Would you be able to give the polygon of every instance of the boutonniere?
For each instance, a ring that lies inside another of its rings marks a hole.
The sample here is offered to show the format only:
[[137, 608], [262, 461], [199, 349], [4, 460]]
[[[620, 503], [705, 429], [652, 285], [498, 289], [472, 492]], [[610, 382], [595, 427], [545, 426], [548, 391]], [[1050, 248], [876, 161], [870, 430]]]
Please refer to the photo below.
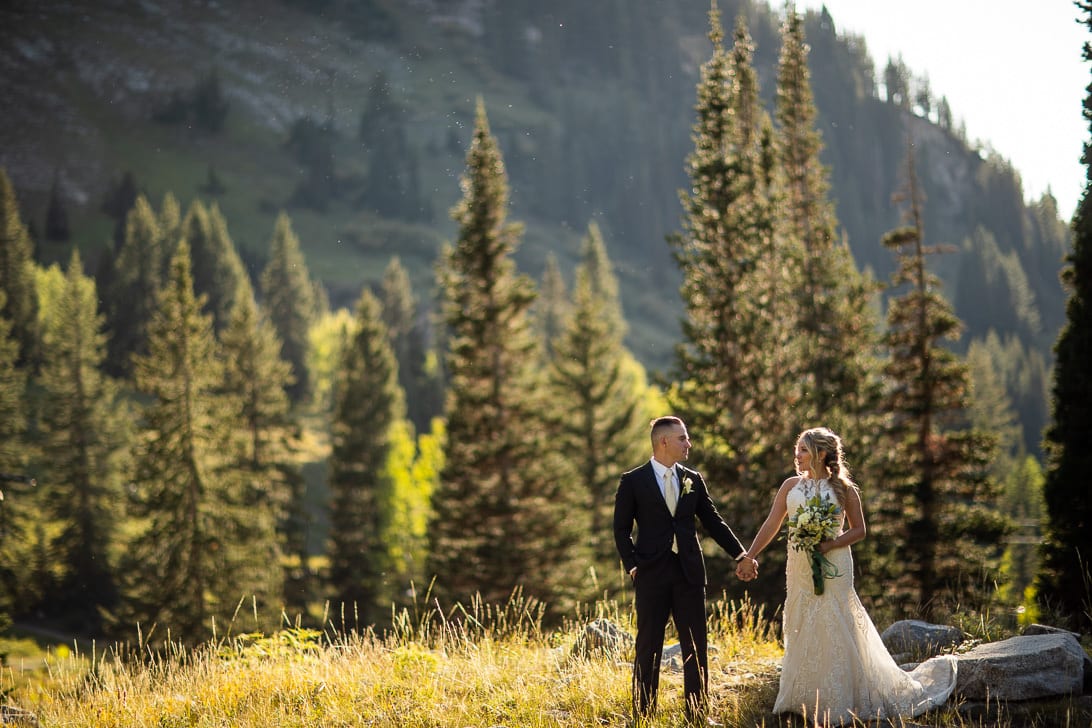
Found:
[[682, 489], [681, 495], [684, 496], [692, 492], [693, 481], [688, 475], [682, 479], [683, 488]]

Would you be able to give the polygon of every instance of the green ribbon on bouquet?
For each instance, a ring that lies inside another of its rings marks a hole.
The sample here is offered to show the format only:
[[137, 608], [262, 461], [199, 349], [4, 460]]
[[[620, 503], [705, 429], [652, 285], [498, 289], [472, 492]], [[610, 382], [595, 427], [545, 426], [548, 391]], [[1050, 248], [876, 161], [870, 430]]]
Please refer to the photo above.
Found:
[[811, 567], [814, 593], [821, 596], [825, 590], [825, 580], [835, 578], [841, 575], [835, 564], [828, 560], [825, 555], [814, 549], [811, 554]]

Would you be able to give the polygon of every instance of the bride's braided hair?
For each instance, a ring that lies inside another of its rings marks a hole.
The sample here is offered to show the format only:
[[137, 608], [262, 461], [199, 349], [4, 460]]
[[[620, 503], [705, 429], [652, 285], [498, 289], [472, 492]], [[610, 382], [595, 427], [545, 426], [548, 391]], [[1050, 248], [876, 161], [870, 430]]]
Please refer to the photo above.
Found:
[[841, 438], [827, 427], [817, 427], [803, 431], [798, 438], [798, 443], [802, 444], [811, 456], [812, 468], [811, 476], [820, 480], [826, 470], [826, 476], [839, 503], [844, 506], [846, 493], [849, 488], [857, 488], [846, 465]]

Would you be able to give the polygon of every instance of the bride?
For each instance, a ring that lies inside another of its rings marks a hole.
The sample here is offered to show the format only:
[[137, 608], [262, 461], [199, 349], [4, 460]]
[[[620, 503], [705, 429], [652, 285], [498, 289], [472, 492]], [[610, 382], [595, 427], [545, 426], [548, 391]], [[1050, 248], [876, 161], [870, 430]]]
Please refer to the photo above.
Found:
[[806, 430], [798, 436], [795, 453], [797, 476], [788, 478], [779, 488], [770, 511], [736, 572], [742, 578], [753, 577], [753, 560], [772, 542], [788, 515], [792, 525], [800, 508], [817, 496], [838, 505], [833, 538], [820, 542], [817, 550], [823, 557], [820, 573], [813, 578], [811, 553], [791, 547], [786, 564], [787, 594], [783, 612], [784, 659], [774, 713], [795, 712], [820, 725], [850, 724], [856, 719], [863, 721], [915, 716], [944, 703], [955, 688], [957, 662], [954, 656], [942, 656], [926, 661], [910, 672], [903, 671], [893, 660], [854, 590], [851, 545], [865, 538], [866, 528], [860, 495], [845, 466], [841, 438], [825, 427]]

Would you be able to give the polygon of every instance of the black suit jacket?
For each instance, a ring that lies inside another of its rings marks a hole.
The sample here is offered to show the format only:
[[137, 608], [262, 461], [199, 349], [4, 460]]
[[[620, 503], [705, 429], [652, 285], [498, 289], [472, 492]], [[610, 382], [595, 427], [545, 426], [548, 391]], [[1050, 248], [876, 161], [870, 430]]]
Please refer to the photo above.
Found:
[[[678, 463], [675, 467], [680, 495], [674, 517], [670, 514], [651, 462], [622, 474], [616, 496], [613, 525], [617, 548], [626, 571], [651, 563], [671, 552], [672, 536], [677, 540], [680, 564], [688, 581], [694, 584], [707, 584], [705, 565], [696, 527], [697, 521], [701, 522], [706, 532], [734, 559], [746, 550], [717, 511], [701, 474]], [[634, 523], [637, 527], [637, 538], [633, 539]]]

